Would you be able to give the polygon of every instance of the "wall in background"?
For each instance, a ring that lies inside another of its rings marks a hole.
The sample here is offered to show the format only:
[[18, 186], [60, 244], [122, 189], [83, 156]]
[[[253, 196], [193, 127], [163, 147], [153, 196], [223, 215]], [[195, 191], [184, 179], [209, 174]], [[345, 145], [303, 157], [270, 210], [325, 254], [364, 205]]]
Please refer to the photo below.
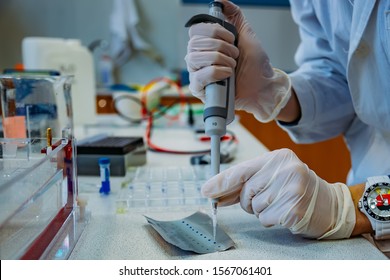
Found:
[[[21, 61], [21, 40], [27, 36], [40, 36], [70, 38], [80, 39], [85, 46], [97, 39], [110, 40], [110, 32], [109, 25], [112, 8], [112, 0], [31, 0], [0, 0], [0, 33], [2, 37], [0, 44], [0, 68], [12, 67], [16, 63]], [[137, 82], [147, 82], [152, 78], [165, 73], [167, 69], [177, 68], [178, 62], [178, 28], [180, 0], [137, 0], [139, 14], [141, 18], [140, 27], [143, 37], [154, 46], [164, 58], [166, 69], [156, 64], [142, 55], [136, 55], [123, 69], [123, 78]]]
[[[85, 46], [97, 39], [110, 40], [109, 20], [112, 8], [112, 0], [4, 0], [0, 0], [0, 34], [2, 34], [0, 41], [0, 69], [11, 67], [15, 64], [21, 62], [21, 42], [24, 37], [33, 36], [72, 38], [80, 39]], [[146, 40], [151, 43], [164, 58], [164, 66], [158, 65], [144, 55], [136, 55], [122, 68], [120, 76], [123, 82], [145, 83], [156, 77], [169, 74], [173, 69], [185, 69], [184, 59], [188, 37], [184, 23], [193, 15], [199, 13], [207, 13], [208, 9], [207, 4], [183, 4], [181, 0], [137, 0], [138, 11], [141, 18], [140, 27], [141, 33]], [[243, 6], [243, 10], [262, 42], [269, 55], [274, 66], [290, 71], [296, 68], [292, 58], [299, 41], [297, 29], [291, 18], [288, 8], [273, 7]]]

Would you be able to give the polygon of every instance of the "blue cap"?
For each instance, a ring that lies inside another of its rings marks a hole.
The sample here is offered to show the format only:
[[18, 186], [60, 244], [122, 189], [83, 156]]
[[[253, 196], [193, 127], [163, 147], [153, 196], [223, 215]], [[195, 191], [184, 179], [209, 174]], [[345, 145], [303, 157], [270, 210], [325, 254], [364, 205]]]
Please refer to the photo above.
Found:
[[110, 163], [110, 159], [105, 157], [101, 157], [103, 158], [99, 158], [99, 164], [109, 164]]

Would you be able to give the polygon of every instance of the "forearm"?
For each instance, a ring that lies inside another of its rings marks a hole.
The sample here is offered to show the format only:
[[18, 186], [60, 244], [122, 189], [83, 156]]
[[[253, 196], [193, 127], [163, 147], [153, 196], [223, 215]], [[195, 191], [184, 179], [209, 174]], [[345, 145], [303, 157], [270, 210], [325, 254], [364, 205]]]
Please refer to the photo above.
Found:
[[291, 88], [291, 96], [288, 102], [285, 107], [281, 110], [277, 118], [278, 121], [287, 122], [293, 122], [299, 120], [299, 119], [301, 115], [301, 110], [299, 102], [295, 92], [293, 88]]
[[373, 231], [372, 227], [368, 219], [358, 208], [358, 202], [362, 195], [364, 191], [364, 184], [361, 184], [349, 187], [351, 194], [355, 207], [356, 219], [356, 223], [352, 233], [351, 236], [355, 236], [360, 235], [366, 233], [372, 233]]

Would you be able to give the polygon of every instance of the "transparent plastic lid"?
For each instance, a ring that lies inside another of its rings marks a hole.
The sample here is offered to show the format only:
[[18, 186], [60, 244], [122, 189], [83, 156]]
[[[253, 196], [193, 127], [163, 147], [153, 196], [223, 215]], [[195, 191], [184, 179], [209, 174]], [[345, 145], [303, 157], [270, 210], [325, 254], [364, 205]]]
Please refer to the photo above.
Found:
[[73, 132], [73, 118], [71, 102], [71, 88], [72, 76], [59, 76], [51, 75], [49, 70], [46, 75], [44, 71], [40, 71], [35, 74], [29, 73], [19, 73], [0, 75], [0, 90], [2, 122], [2, 137], [7, 138], [42, 138], [46, 137], [47, 128], [51, 128], [53, 137], [62, 138], [62, 131], [67, 128]]

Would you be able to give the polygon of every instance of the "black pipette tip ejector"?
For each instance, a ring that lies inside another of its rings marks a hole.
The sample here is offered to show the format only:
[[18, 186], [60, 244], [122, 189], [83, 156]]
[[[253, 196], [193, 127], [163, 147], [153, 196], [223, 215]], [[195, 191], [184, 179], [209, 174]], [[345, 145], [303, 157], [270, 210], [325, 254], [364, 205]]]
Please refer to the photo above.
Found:
[[237, 47], [238, 43], [238, 33], [234, 25], [227, 22], [223, 19], [224, 17], [222, 11], [223, 13], [224, 4], [220, 2], [214, 1], [213, 1], [209, 3], [209, 14], [200, 14], [196, 15], [189, 19], [189, 20], [185, 25], [185, 27], [189, 27], [195, 24], [203, 22], [218, 23], [225, 28], [232, 32], [236, 39], [234, 43]]

